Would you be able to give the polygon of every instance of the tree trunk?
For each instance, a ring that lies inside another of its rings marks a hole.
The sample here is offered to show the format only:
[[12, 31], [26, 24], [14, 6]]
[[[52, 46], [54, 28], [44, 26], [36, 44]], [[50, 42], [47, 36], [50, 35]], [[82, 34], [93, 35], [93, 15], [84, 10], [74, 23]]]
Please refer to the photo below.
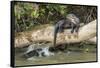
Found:
[[[53, 36], [54, 32], [54, 26], [48, 26], [48, 27], [37, 30], [32, 31], [30, 34], [28, 32], [26, 33], [23, 32], [19, 37], [15, 37], [15, 47], [23, 47], [28, 45], [32, 43], [33, 42], [48, 41], [52, 43], [53, 43], [54, 34]], [[82, 27], [80, 27], [78, 35], [78, 37], [70, 33], [70, 29], [68, 30], [66, 30], [62, 33], [58, 33], [57, 38], [57, 44], [70, 43], [76, 43], [91, 39], [92, 38], [96, 36], [96, 25], [97, 21], [95, 20]]]

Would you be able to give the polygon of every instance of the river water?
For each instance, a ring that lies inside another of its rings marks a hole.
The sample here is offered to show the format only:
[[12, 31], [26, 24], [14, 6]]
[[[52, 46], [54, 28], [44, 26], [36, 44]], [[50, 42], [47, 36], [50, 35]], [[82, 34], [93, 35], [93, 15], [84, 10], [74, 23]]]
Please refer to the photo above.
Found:
[[70, 47], [68, 48], [72, 50], [71, 51], [65, 52], [60, 52], [54, 55], [55, 56], [43, 57], [34, 57], [30, 60], [25, 59], [19, 56], [22, 54], [19, 50], [19, 52], [17, 51], [16, 50], [15, 57], [15, 65], [18, 66], [34, 65], [51, 64], [56, 64], [65, 63], [69, 63], [84, 62], [97, 61], [97, 51], [95, 45], [88, 45], [85, 47], [79, 48], [75, 46]]

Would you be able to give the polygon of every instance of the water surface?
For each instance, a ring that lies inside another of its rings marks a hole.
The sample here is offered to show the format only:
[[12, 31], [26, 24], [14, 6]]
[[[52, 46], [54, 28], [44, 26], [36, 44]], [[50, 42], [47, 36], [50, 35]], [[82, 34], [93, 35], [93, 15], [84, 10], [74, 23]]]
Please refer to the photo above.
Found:
[[73, 51], [64, 52], [60, 52], [54, 55], [55, 56], [43, 57], [34, 57], [30, 60], [25, 59], [20, 57], [21, 53], [20, 52], [16, 52], [15, 57], [15, 65], [17, 66], [32, 65], [36, 65], [47, 64], [51, 64], [64, 63], [68, 63], [81, 62], [96, 61], [97, 57], [96, 59], [96, 50], [95, 46], [92, 45], [91, 47], [90, 45], [84, 48], [72, 47], [74, 46], [68, 48], [72, 50]]

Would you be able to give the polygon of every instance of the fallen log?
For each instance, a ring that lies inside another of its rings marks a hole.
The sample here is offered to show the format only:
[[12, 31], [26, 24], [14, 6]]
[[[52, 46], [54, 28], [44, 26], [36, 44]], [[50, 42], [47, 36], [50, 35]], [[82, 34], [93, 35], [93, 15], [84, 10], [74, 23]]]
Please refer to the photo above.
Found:
[[94, 37], [88, 40], [86, 41], [94, 44], [98, 43], [97, 42], [97, 37]]
[[[15, 38], [15, 47], [22, 47], [27, 46], [33, 42], [37, 42], [46, 41], [53, 43], [53, 39], [54, 35], [53, 36], [54, 30], [54, 26], [48, 26], [41, 29], [35, 30], [34, 30], [29, 33], [30, 32], [27, 32], [23, 33], [25, 32], [20, 33], [20, 35], [16, 37]], [[77, 38], [70, 34], [70, 30], [66, 30], [62, 33], [58, 33], [57, 38], [57, 44], [70, 43], [76, 43], [81, 42], [86, 40], [90, 40], [88, 39], [92, 38], [96, 36], [96, 25], [97, 21], [95, 20], [91, 22], [82, 27], [81, 26], [79, 30], [78, 37]]]

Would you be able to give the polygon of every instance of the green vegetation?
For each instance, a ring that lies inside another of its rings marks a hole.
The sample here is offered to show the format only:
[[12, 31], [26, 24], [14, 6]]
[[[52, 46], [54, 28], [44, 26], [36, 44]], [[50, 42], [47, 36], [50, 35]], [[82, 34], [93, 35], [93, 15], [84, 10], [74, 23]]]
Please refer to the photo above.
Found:
[[65, 16], [69, 13], [75, 13], [80, 18], [81, 22], [87, 23], [97, 18], [96, 15], [97, 17], [97, 9], [96, 7], [84, 6], [71, 5], [67, 5], [51, 4], [43, 4], [33, 3], [19, 2], [15, 2], [14, 8], [15, 16], [15, 32], [20, 32], [32, 29], [33, 28], [37, 25], [46, 24], [54, 24], [58, 21], [64, 18], [65, 18]]

